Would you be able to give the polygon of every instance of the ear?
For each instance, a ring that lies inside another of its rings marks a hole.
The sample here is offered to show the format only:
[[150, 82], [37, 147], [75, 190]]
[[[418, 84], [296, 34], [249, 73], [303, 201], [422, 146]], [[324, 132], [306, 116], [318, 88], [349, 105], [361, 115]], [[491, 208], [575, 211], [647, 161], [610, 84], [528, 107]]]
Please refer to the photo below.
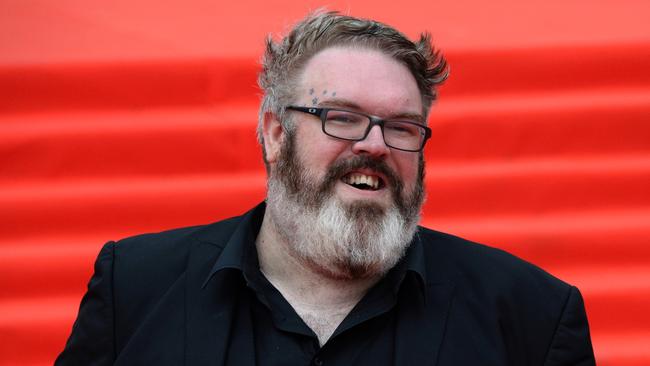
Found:
[[262, 132], [264, 140], [264, 146], [266, 155], [266, 159], [269, 164], [274, 163], [277, 161], [281, 147], [284, 141], [285, 133], [283, 126], [277, 118], [276, 115], [270, 112], [265, 112], [263, 119], [263, 130]]

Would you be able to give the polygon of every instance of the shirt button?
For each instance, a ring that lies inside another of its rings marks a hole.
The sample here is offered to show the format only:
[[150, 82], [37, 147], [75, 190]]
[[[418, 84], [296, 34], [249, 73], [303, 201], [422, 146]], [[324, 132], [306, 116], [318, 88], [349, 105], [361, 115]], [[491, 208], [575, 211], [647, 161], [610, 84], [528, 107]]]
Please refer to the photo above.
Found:
[[313, 360], [313, 364], [316, 366], [321, 366], [323, 365], [323, 361], [320, 358], [316, 357]]

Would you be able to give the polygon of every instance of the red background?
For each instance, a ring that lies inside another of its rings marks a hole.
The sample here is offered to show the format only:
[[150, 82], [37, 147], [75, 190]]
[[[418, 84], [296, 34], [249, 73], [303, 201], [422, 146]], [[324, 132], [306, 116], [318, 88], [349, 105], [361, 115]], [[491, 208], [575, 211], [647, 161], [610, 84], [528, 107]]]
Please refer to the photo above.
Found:
[[626, 0], [573, 1], [469, 0], [415, 2], [325, 1], [157, 1], [5, 0], [0, 3], [0, 339], [0, 365], [50, 365], [68, 335], [95, 256], [103, 242], [133, 234], [213, 221], [243, 212], [264, 197], [265, 176], [254, 134], [259, 93], [254, 83], [265, 34], [280, 34], [308, 11], [323, 6], [391, 23], [411, 36], [428, 29], [450, 60], [452, 73], [430, 118], [434, 136], [426, 149], [428, 198], [422, 219], [425, 225], [509, 250], [580, 287], [585, 297], [598, 365], [650, 365], [650, 155], [650, 2]]

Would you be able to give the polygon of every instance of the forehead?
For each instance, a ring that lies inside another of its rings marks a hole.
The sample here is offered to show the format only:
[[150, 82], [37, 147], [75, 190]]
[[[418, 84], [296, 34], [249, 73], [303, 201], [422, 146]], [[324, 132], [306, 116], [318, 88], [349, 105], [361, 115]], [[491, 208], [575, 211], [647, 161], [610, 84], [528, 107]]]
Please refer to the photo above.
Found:
[[407, 67], [389, 56], [379, 51], [366, 48], [340, 47], [338, 46], [325, 49], [314, 55], [305, 65], [298, 79], [297, 102], [306, 105], [327, 105], [329, 101], [344, 101], [352, 105], [356, 105], [364, 111], [381, 116], [387, 116], [404, 113], [417, 114], [422, 114], [422, 103], [420, 93], [415, 79]]

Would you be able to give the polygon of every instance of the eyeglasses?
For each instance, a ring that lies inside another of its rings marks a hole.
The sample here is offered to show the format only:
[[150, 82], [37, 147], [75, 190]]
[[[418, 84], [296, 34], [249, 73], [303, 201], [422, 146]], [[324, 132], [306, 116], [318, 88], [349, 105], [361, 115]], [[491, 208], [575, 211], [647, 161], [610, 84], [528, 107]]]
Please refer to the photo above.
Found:
[[385, 120], [378, 117], [356, 112], [331, 108], [317, 108], [293, 106], [289, 106], [285, 109], [306, 113], [319, 117], [322, 122], [322, 131], [327, 135], [335, 138], [352, 141], [360, 141], [366, 138], [373, 126], [378, 125], [381, 129], [385, 144], [390, 147], [399, 150], [413, 152], [418, 152], [422, 150], [426, 142], [431, 136], [431, 129], [415, 121], [401, 120]]

